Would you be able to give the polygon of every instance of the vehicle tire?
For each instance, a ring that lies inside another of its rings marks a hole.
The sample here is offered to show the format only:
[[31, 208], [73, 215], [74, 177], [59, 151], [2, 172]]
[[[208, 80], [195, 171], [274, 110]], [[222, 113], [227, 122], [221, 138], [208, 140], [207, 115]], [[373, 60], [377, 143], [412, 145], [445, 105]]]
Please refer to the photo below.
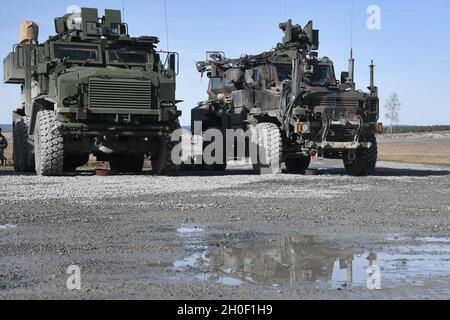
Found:
[[37, 115], [34, 136], [35, 163], [36, 173], [40, 176], [57, 176], [62, 175], [63, 171], [64, 157], [64, 139], [62, 133], [56, 129], [57, 121], [53, 111], [43, 110], [45, 111], [39, 111]]
[[370, 148], [359, 148], [356, 152], [356, 158], [354, 161], [350, 161], [344, 158], [344, 165], [346, 170], [349, 175], [356, 176], [364, 176], [371, 175], [375, 174], [376, 170], [377, 157], [378, 153], [377, 142], [375, 134], [371, 132], [368, 132], [363, 135], [364, 142], [369, 142], [372, 144]]
[[276, 174], [281, 172], [282, 143], [282, 137], [278, 126], [272, 123], [262, 123], [257, 125], [255, 129], [257, 145], [257, 158], [253, 166], [254, 171], [259, 174], [264, 173], [271, 173]]
[[110, 157], [109, 162], [111, 170], [117, 173], [132, 173], [137, 174], [142, 172], [144, 166], [145, 154], [137, 154], [123, 155], [117, 154], [119, 155], [114, 155]]
[[[227, 165], [227, 159], [226, 152], [225, 147], [226, 149], [226, 144], [224, 140], [223, 145], [223, 149], [224, 147], [223, 154], [223, 159], [221, 164], [216, 163], [212, 164], [208, 164], [204, 163], [202, 165], [202, 170], [214, 172], [222, 172], [226, 171]], [[203, 144], [202, 155], [204, 155], [204, 151], [209, 144], [214, 143], [212, 142], [204, 142]]]
[[15, 172], [24, 173], [34, 172], [35, 170], [33, 155], [32, 151], [33, 147], [29, 141], [29, 134], [28, 134], [30, 119], [29, 117], [23, 117], [18, 120], [14, 123], [13, 142], [13, 160]]
[[177, 142], [172, 142], [170, 135], [166, 135], [158, 138], [155, 142], [154, 147], [151, 153], [152, 173], [156, 176], [173, 176], [178, 175], [179, 171], [179, 166], [175, 165], [172, 160], [171, 154], [173, 149], [177, 144]]
[[311, 160], [310, 157], [304, 156], [296, 156], [294, 157], [290, 157], [285, 160], [285, 162], [286, 168], [289, 173], [303, 173], [309, 168]]

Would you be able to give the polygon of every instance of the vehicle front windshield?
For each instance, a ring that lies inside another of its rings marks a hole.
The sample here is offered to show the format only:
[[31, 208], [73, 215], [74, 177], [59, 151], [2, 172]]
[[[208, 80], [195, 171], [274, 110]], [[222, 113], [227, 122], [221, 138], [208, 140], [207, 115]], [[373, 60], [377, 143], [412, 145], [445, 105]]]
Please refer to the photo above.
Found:
[[54, 54], [55, 58], [60, 59], [60, 60], [65, 59], [69, 61], [78, 62], [84, 62], [88, 61], [93, 62], [99, 62], [99, 55], [97, 46], [83, 46], [63, 44], [54, 44]]
[[304, 74], [304, 80], [310, 84], [314, 84], [323, 85], [330, 82], [331, 80], [331, 76], [330, 67], [327, 65], [314, 65], [313, 68], [313, 72]]
[[144, 50], [137, 50], [115, 49], [109, 49], [107, 54], [108, 56], [108, 60], [110, 64], [128, 64], [133, 65], [140, 64], [138, 65], [147, 64], [149, 60], [148, 57], [148, 53]]

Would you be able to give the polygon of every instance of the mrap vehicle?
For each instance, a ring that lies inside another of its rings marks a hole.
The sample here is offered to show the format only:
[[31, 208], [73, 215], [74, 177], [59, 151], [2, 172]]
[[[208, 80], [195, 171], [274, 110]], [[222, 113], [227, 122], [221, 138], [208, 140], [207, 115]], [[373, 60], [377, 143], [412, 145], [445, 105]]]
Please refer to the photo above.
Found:
[[[379, 117], [379, 106], [378, 89], [374, 84], [374, 67], [372, 62], [371, 69], [371, 80], [368, 93], [357, 90], [354, 81], [354, 60], [352, 55], [349, 64], [349, 71], [341, 74], [340, 80], [336, 79], [333, 62], [328, 57], [318, 58], [319, 30], [314, 30], [312, 20], [303, 28], [288, 21], [279, 25], [284, 33], [284, 38], [273, 50], [256, 55], [244, 55], [237, 59], [228, 59], [223, 52], [207, 52], [207, 59], [197, 63], [197, 69], [202, 75], [206, 73], [209, 79], [208, 100], [201, 102], [192, 111], [192, 127], [201, 122], [201, 131], [193, 134], [204, 134], [209, 128], [223, 131], [241, 129], [247, 132], [254, 131], [252, 140], [259, 148], [256, 158], [252, 156], [253, 168], [258, 172], [269, 167], [279, 173], [283, 162], [289, 172], [303, 172], [309, 167], [311, 157], [341, 159], [350, 175], [369, 175], [375, 172], [377, 157], [376, 132], [382, 128], [377, 122]], [[224, 152], [223, 162], [212, 165], [203, 163], [202, 169], [225, 170], [227, 161], [239, 157], [229, 152]], [[249, 157], [249, 146], [253, 143], [246, 143], [246, 156]], [[208, 146], [208, 142], [204, 142], [204, 149]]]
[[72, 171], [88, 162], [90, 155], [96, 156], [98, 161], [109, 161], [111, 169], [119, 173], [138, 173], [143, 170], [144, 158], [151, 157], [153, 173], [157, 175], [173, 174], [176, 169], [170, 157], [173, 144], [170, 140], [171, 133], [179, 127], [179, 117], [181, 113], [177, 108], [175, 94], [178, 65], [178, 53], [156, 51], [157, 37], [149, 36], [129, 37], [127, 24], [122, 21], [121, 12], [117, 10], [105, 10], [105, 15], [99, 18], [98, 9], [82, 8], [77, 11], [55, 19], [56, 34], [43, 43], [38, 43], [38, 26], [30, 21], [22, 25], [22, 34], [20, 42], [4, 60], [4, 83], [21, 85], [22, 104], [13, 114], [14, 138], [14, 165], [17, 172], [35, 172], [43, 176], [56, 176]]

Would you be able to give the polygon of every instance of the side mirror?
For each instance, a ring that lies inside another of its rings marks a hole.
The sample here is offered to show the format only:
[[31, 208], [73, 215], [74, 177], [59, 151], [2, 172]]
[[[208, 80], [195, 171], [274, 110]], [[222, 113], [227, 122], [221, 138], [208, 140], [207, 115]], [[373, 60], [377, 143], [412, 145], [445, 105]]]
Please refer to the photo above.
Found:
[[119, 28], [120, 35], [127, 35], [128, 33], [127, 25], [125, 24], [121, 24], [120, 23]]
[[319, 30], [313, 30], [312, 35], [312, 50], [318, 50], [319, 48]]
[[343, 84], [347, 83], [348, 82], [349, 74], [348, 72], [342, 72], [341, 74], [341, 78], [340, 83]]
[[66, 30], [66, 19], [64, 18], [56, 18], [55, 21], [55, 30], [57, 34], [63, 34]]
[[176, 62], [177, 58], [176, 60], [176, 55], [173, 53], [172, 52], [169, 56], [169, 69], [175, 73], [176, 73], [176, 64], [177, 64]]

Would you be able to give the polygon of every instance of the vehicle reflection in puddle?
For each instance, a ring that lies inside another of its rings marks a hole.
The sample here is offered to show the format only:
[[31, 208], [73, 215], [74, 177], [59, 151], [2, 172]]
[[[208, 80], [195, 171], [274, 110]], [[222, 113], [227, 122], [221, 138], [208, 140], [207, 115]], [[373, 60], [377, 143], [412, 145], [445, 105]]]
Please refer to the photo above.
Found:
[[[414, 246], [398, 246], [381, 253], [359, 252], [352, 250], [340, 249], [315, 237], [284, 237], [275, 239], [240, 243], [229, 247], [197, 246], [195, 253], [174, 263], [174, 269], [193, 272], [198, 280], [215, 282], [225, 285], [237, 286], [246, 283], [267, 286], [282, 286], [305, 283], [326, 283], [336, 287], [351, 285], [362, 287], [367, 285], [369, 266], [379, 267], [382, 284], [383, 288], [395, 286], [395, 282], [409, 280], [417, 282], [427, 276], [444, 276], [450, 274], [450, 244], [447, 239], [436, 244], [436, 239], [427, 238], [434, 243], [422, 241], [420, 245]], [[201, 243], [198, 238], [195, 243]]]

